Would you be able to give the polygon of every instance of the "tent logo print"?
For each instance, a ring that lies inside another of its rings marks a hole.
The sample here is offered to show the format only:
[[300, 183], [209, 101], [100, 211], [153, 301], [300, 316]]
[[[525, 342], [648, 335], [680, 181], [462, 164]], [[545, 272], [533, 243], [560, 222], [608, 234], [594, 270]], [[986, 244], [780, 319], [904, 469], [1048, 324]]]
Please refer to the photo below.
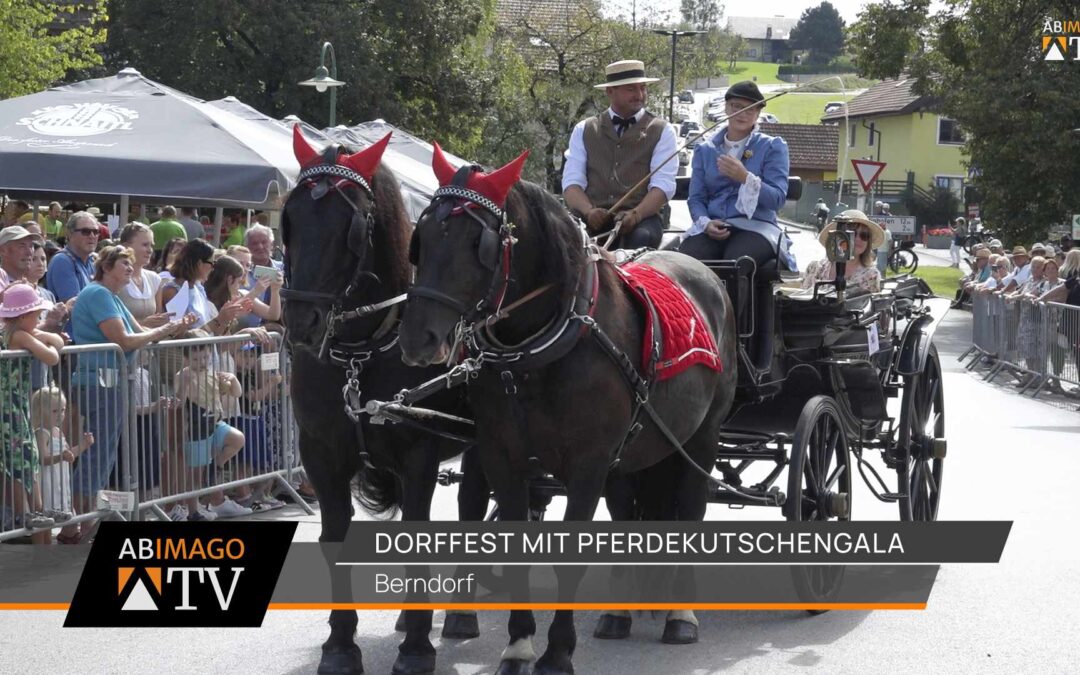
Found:
[[137, 111], [106, 103], [79, 103], [67, 105], [52, 106], [32, 111], [31, 116], [20, 119], [17, 124], [28, 127], [36, 133], [51, 136], [78, 137], [95, 136], [118, 130], [129, 130], [133, 127], [130, 121], [140, 117]]
[[[162, 593], [162, 567], [150, 567], [144, 568], [145, 574], [145, 579], [134, 574], [136, 567], [118, 567], [118, 596], [122, 596], [125, 588], [130, 586], [131, 590], [120, 611], [157, 611], [159, 608], [147, 588], [145, 580], [149, 579], [151, 585], [155, 588], [158, 598]], [[135, 582], [129, 583], [133, 577]]]

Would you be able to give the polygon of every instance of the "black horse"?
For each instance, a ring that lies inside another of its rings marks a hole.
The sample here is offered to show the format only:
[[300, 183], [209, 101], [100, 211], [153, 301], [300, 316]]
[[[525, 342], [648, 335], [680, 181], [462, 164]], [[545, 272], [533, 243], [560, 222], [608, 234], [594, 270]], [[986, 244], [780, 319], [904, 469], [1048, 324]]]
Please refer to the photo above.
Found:
[[[390, 137], [356, 154], [343, 154], [333, 145], [320, 156], [306, 141], [298, 126], [294, 128], [294, 150], [302, 169], [298, 184], [285, 203], [282, 227], [287, 280], [285, 323], [293, 362], [291, 389], [303, 465], [321, 505], [322, 542], [343, 542], [352, 514], [352, 484], [362, 505], [376, 514], [400, 509], [404, 520], [428, 520], [439, 464], [464, 450], [464, 444], [402, 425], [371, 425], [366, 414], [352, 420], [345, 407], [360, 408], [367, 398], [388, 399], [404, 388], [413, 387], [445, 370], [408, 368], [396, 343], [401, 303], [412, 276], [406, 253], [411, 228], [395, 177], [379, 162]], [[331, 635], [324, 644], [319, 673], [359, 673], [363, 671], [361, 651], [354, 641], [357, 616], [354, 610], [332, 610], [330, 617]], [[406, 635], [393, 669], [395, 673], [433, 673], [436, 655], [428, 637], [432, 621], [431, 611], [410, 611], [403, 614]], [[486, 485], [463, 484], [459, 494], [460, 513], [481, 520], [489, 500]], [[443, 637], [475, 637], [478, 633], [474, 614], [447, 614]], [[425, 402], [429, 408], [462, 415], [464, 402], [460, 392], [446, 392]], [[348, 572], [330, 564], [335, 598], [346, 597], [349, 591]], [[465, 470], [466, 481], [482, 480], [482, 472]]]
[[[455, 172], [436, 147], [435, 172], [442, 187], [417, 225], [410, 251], [418, 268], [401, 327], [401, 347], [408, 362], [424, 366], [467, 355], [483, 354], [483, 370], [468, 386], [481, 462], [504, 520], [527, 518], [529, 477], [540, 467], [562, 481], [567, 493], [566, 520], [591, 520], [606, 486], [609, 510], [615, 518], [703, 519], [707, 502], [709, 470], [714, 465], [720, 426], [731, 406], [736, 384], [735, 327], [730, 300], [716, 276], [699, 262], [677, 253], [649, 253], [638, 260], [668, 277], [686, 292], [712, 337], [724, 370], [695, 364], [673, 378], [645, 383], [641, 356], [646, 312], [620, 278], [621, 272], [587, 243], [581, 228], [555, 198], [534, 184], [517, 181], [525, 156], [489, 175], [469, 166]], [[571, 611], [556, 611], [546, 652], [536, 663], [536, 673], [571, 673], [576, 637]], [[530, 642], [536, 626], [531, 611], [511, 611], [508, 646], [503, 653], [499, 674], [527, 672], [534, 657]], [[670, 616], [665, 630], [682, 643], [696, 639], [696, 623], [686, 614]], [[576, 588], [582, 571], [559, 566], [560, 593]], [[619, 617], [616, 633], [628, 632], [629, 620]], [[660, 428], [657, 418], [683, 449], [682, 454]], [[643, 425], [631, 441], [627, 436], [636, 419]], [[637, 405], [646, 395], [651, 412]]]

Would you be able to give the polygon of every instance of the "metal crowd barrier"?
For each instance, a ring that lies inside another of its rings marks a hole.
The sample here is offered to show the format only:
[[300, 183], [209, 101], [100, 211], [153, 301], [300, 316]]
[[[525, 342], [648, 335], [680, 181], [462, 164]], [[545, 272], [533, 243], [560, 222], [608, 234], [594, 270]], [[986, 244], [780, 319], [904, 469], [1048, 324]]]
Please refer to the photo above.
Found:
[[149, 514], [164, 521], [197, 511], [208, 519], [201, 497], [213, 505], [224, 504], [226, 490], [241, 499], [254, 490], [253, 501], [276, 486], [310, 514], [315, 513], [291, 487], [300, 469], [294, 420], [287, 385], [290, 364], [278, 334], [271, 334], [272, 345], [262, 346], [243, 335], [164, 341], [124, 356], [117, 345], [66, 346], [59, 365], [50, 369], [24, 351], [0, 351], [0, 390], [5, 398], [0, 427], [0, 541], [30, 535], [34, 542], [46, 543], [53, 530], [62, 528], [58, 537], [75, 537], [79, 526], [105, 518], [139, 519]]
[[966, 367], [971, 371], [983, 365], [989, 367], [983, 379], [992, 380], [1005, 369], [1023, 378], [1021, 393], [1031, 392], [1033, 397], [1047, 389], [1060, 390], [1062, 382], [1080, 387], [1080, 307], [1054, 303], [1041, 303], [1026, 299], [1008, 300], [994, 294], [976, 294], [973, 299], [972, 345], [959, 358], [960, 362], [971, 357]]
[[131, 491], [130, 482], [113, 471], [117, 463], [132, 452], [124, 406], [130, 395], [128, 363], [118, 345], [65, 346], [58, 365], [50, 368], [25, 351], [0, 351], [0, 389], [4, 398], [0, 419], [0, 541], [33, 533], [35, 542], [46, 541], [53, 526], [62, 526], [67, 534], [77, 529], [80, 525], [103, 518], [133, 519], [136, 511], [134, 501], [110, 498], [114, 495]]

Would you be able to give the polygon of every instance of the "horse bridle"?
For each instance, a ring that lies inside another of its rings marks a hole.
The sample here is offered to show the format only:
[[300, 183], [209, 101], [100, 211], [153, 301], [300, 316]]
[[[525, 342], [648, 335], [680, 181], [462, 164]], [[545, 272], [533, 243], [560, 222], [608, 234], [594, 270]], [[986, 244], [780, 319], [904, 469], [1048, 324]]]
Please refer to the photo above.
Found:
[[[336, 191], [353, 210], [348, 233], [348, 246], [358, 258], [351, 278], [339, 293], [298, 290], [287, 287], [281, 290], [282, 298], [287, 302], [300, 302], [329, 307], [319, 354], [320, 361], [327, 357], [331, 341], [339, 324], [371, 314], [404, 300], [404, 295], [373, 305], [366, 305], [344, 312], [342, 308], [366, 277], [379, 283], [377, 275], [364, 269], [368, 252], [372, 247], [375, 197], [370, 184], [363, 176], [349, 168], [333, 163], [338, 151], [337, 146], [329, 146], [323, 156], [323, 162], [304, 169], [298, 176], [298, 185], [308, 185], [313, 199], [319, 200], [331, 190]], [[355, 185], [367, 195], [370, 205], [364, 210], [339, 186], [342, 182]], [[290, 280], [290, 263], [288, 249], [286, 245], [285, 260], [286, 287]]]
[[[513, 236], [513, 224], [508, 222], [505, 210], [483, 195], [464, 186], [470, 173], [480, 167], [464, 166], [457, 171], [452, 184], [435, 190], [431, 203], [421, 214], [417, 221], [418, 225], [413, 234], [409, 249], [410, 262], [417, 267], [419, 262], [419, 223], [431, 214], [444, 229], [448, 226], [446, 221], [455, 210], [457, 202], [465, 202], [460, 210], [481, 225], [481, 235], [477, 247], [477, 255], [481, 265], [492, 272], [492, 278], [487, 295], [475, 306], [470, 308], [460, 301], [438, 290], [417, 284], [409, 289], [408, 296], [429, 299], [452, 309], [459, 314], [462, 326], [467, 326], [498, 313], [508, 289], [511, 271]], [[482, 208], [495, 218], [495, 224], [475, 213], [470, 204]]]

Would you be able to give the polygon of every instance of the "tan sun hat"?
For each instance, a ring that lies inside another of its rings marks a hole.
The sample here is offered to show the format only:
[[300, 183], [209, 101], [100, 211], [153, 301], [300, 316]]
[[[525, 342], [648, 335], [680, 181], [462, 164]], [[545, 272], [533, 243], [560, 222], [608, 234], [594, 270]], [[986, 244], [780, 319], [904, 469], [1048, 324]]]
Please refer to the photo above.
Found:
[[1027, 257], [1028, 253], [1024, 246], [1018, 245], [1011, 251], [1011, 255], [1016, 256], [1018, 255]]
[[624, 60], [610, 63], [605, 69], [607, 82], [593, 86], [596, 88], [601, 89], [630, 84], [659, 82], [659, 78], [645, 77], [644, 62], [637, 60]]
[[819, 235], [819, 241], [825, 246], [828, 234], [837, 228], [837, 221], [845, 221], [849, 223], [855, 223], [863, 225], [867, 227], [871, 234], [870, 248], [874, 249], [879, 248], [884, 244], [885, 238], [884, 230], [875, 222], [871, 220], [861, 211], [854, 209], [849, 209], [835, 216], [833, 221], [829, 223], [824, 227]]
[[976, 259], [990, 258], [991, 256], [989, 249], [983, 248], [977, 251], [975, 255]]

